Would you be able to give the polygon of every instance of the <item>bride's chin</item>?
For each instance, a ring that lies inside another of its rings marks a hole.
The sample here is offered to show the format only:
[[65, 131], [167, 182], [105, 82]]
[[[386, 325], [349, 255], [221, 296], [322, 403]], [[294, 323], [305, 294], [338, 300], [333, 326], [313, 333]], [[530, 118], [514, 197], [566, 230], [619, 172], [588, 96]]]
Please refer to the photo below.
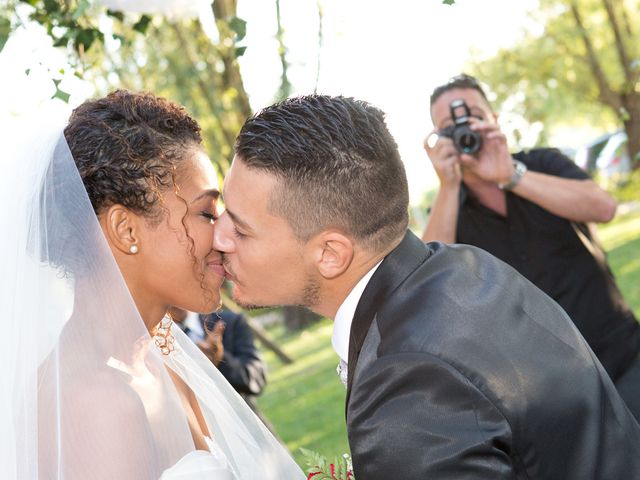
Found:
[[213, 313], [217, 311], [221, 308], [221, 304], [219, 296], [215, 299], [211, 299], [210, 302], [208, 298], [205, 303], [201, 303], [198, 307], [193, 310], [196, 313], [205, 315]]

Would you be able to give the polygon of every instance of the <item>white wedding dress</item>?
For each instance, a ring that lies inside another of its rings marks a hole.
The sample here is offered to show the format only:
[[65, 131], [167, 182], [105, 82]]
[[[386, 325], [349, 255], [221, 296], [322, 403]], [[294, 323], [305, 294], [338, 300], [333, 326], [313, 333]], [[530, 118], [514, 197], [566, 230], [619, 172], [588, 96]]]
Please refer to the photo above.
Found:
[[205, 437], [209, 451], [205, 451], [199, 450], [188, 453], [173, 466], [164, 472], [159, 480], [197, 480], [201, 479], [234, 480], [237, 478], [232, 471], [226, 457], [215, 443], [210, 438]]

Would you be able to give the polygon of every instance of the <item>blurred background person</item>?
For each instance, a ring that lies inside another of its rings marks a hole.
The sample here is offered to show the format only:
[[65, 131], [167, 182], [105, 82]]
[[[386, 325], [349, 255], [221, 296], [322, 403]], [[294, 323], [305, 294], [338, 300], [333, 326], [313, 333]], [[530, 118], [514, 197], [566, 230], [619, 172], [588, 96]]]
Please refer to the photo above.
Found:
[[219, 370], [223, 375], [274, 435], [278, 438], [274, 427], [259, 409], [256, 402], [256, 397], [262, 393], [267, 381], [267, 366], [256, 345], [253, 333], [244, 315], [227, 310], [223, 310], [207, 315], [202, 315], [175, 307], [171, 307], [169, 311], [173, 319]]
[[484, 249], [512, 266], [560, 304], [570, 316], [611, 377], [637, 420], [640, 414], [640, 328], [633, 313], [624, 300], [607, 262], [605, 253], [596, 237], [592, 222], [608, 222], [615, 216], [616, 202], [583, 171], [557, 149], [539, 148], [512, 154], [482, 87], [474, 77], [462, 74], [434, 89], [430, 101], [430, 111], [435, 130], [425, 140], [425, 149], [440, 180], [440, 187], [432, 206], [428, 223], [423, 234], [423, 240], [470, 244]]

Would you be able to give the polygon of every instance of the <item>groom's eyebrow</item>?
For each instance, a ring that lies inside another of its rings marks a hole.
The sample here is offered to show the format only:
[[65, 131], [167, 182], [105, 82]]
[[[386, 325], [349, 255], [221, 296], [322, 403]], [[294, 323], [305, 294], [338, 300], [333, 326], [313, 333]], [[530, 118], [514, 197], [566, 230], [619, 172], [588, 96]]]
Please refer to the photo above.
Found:
[[251, 231], [253, 230], [247, 223], [240, 219], [237, 215], [230, 211], [230, 210], [226, 209], [225, 211], [236, 225], [241, 227], [242, 229]]

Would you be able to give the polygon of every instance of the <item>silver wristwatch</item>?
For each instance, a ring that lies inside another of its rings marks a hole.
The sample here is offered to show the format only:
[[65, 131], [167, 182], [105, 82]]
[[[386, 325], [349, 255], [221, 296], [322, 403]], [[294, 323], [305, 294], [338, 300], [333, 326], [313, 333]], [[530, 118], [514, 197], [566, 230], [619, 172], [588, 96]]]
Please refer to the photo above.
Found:
[[498, 187], [502, 190], [511, 190], [518, 185], [524, 174], [527, 170], [527, 166], [522, 162], [517, 160], [513, 160], [514, 170], [509, 182], [502, 184], [498, 184]]

